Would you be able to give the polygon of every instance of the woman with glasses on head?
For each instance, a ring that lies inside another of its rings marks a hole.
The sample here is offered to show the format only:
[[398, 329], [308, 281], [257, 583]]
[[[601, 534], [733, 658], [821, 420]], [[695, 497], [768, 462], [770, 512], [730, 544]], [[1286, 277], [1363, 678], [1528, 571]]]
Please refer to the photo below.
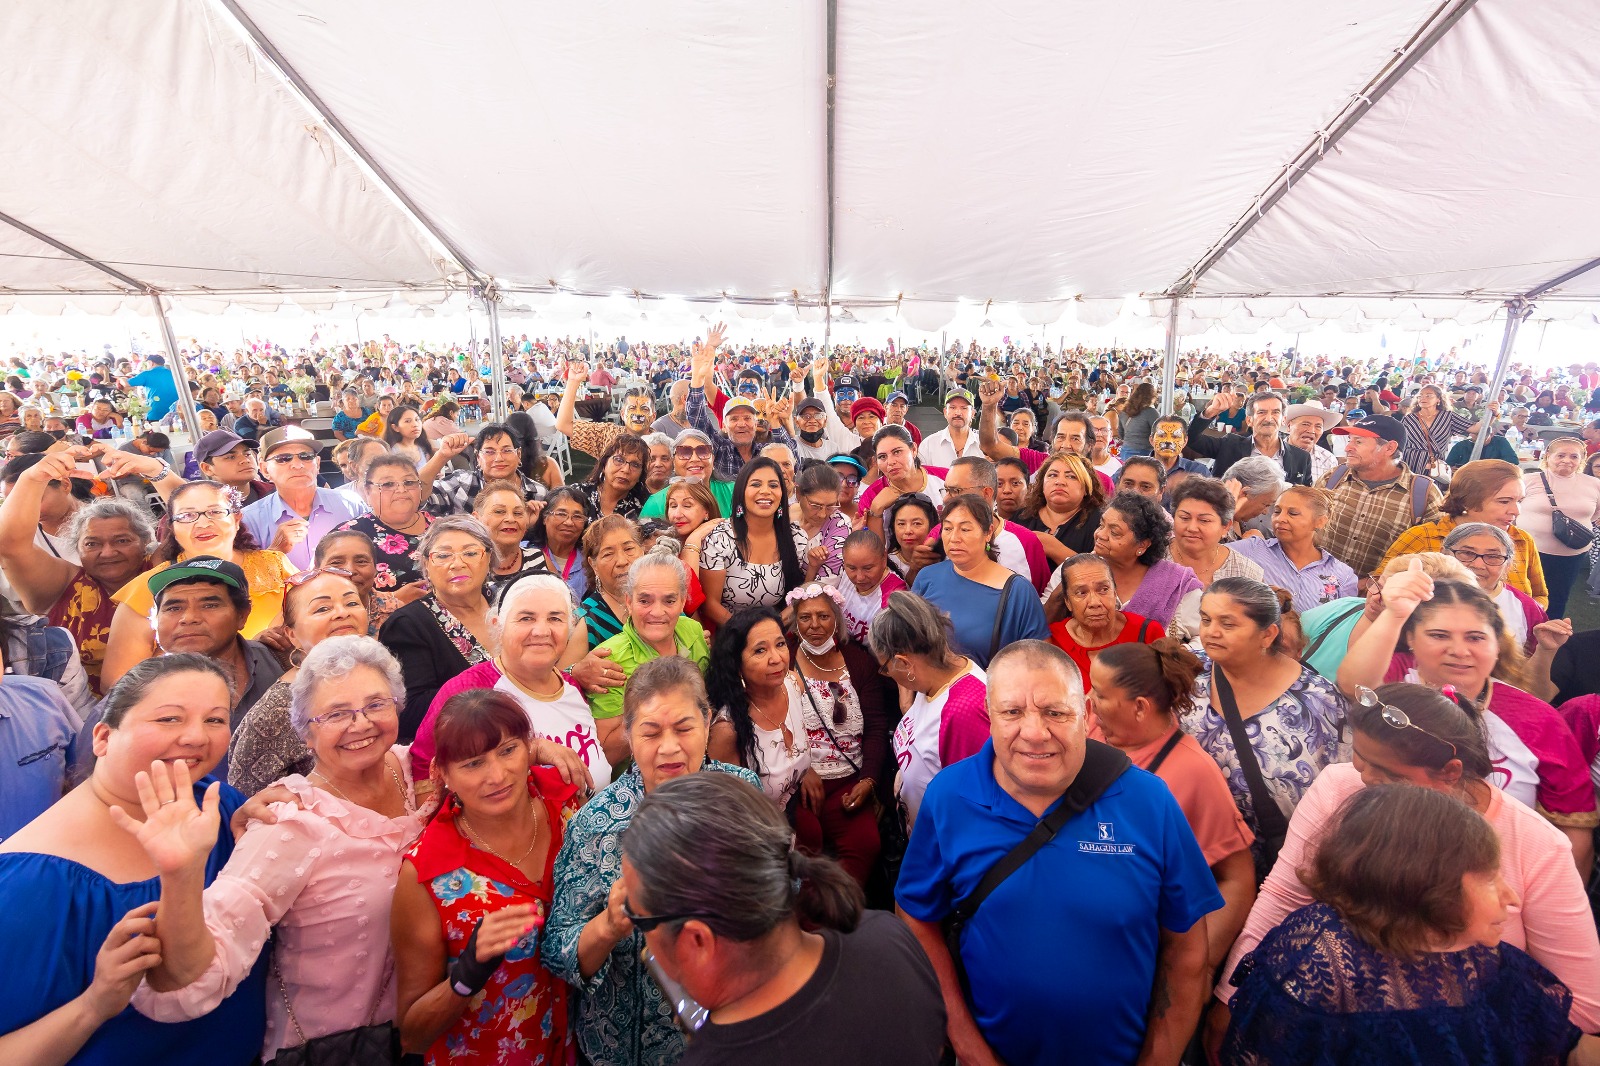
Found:
[[494, 646], [489, 604], [485, 592], [494, 544], [483, 524], [471, 516], [452, 516], [435, 520], [418, 543], [417, 560], [429, 590], [427, 595], [393, 612], [380, 631], [379, 640], [407, 665], [406, 702], [401, 715], [400, 737], [409, 744], [441, 685], [473, 665], [488, 659]]
[[791, 663], [804, 687], [802, 719], [810, 744], [811, 766], [801, 784], [802, 804], [796, 811], [797, 844], [810, 854], [831, 854], [863, 886], [880, 850], [874, 795], [880, 783], [891, 783], [886, 774], [891, 707], [897, 708], [896, 686], [881, 674], [871, 653], [852, 641], [842, 613], [842, 593], [830, 585], [811, 583], [789, 594], [786, 601], [794, 610], [796, 640], [790, 649]]
[[1580, 874], [1587, 880], [1594, 859], [1593, 828], [1600, 824], [1595, 791], [1579, 745], [1566, 721], [1547, 703], [1518, 686], [1526, 678], [1523, 654], [1507, 630], [1497, 604], [1476, 585], [1430, 577], [1416, 560], [1409, 570], [1387, 577], [1382, 590], [1382, 611], [1351, 643], [1338, 670], [1338, 685], [1348, 694], [1386, 682], [1414, 682], [1458, 693], [1482, 708], [1489, 746], [1506, 792], [1539, 811], [1570, 838]]
[[354, 531], [364, 534], [372, 540], [376, 551], [377, 576], [375, 587], [381, 592], [396, 593], [423, 580], [421, 571], [415, 560], [416, 546], [434, 518], [421, 508], [425, 499], [423, 482], [413, 463], [402, 454], [388, 453], [373, 458], [364, 474], [365, 495], [372, 510], [337, 527], [336, 532]]
[[842, 544], [852, 531], [849, 519], [841, 513], [838, 503], [842, 484], [837, 474], [827, 464], [814, 464], [803, 471], [797, 479], [796, 500], [799, 506], [798, 525], [807, 537], [807, 548], [802, 560], [808, 581], [838, 578], [842, 568]]
[[382, 438], [393, 453], [403, 456], [419, 468], [434, 456], [434, 448], [423, 429], [423, 421], [417, 405], [402, 402], [387, 414]]
[[[1600, 947], [1581, 879], [1573, 868], [1570, 845], [1558, 829], [1499, 786], [1500, 775], [1487, 743], [1481, 711], [1472, 701], [1417, 684], [1395, 683], [1372, 689], [1362, 687], [1351, 706], [1352, 762], [1326, 766], [1306, 792], [1289, 820], [1287, 836], [1224, 968], [1215, 994], [1226, 1005], [1237, 993], [1232, 978], [1241, 961], [1293, 912], [1315, 901], [1301, 874], [1327, 837], [1341, 807], [1366, 787], [1394, 783], [1416, 785], [1454, 797], [1488, 821], [1501, 843], [1499, 874], [1523, 901], [1504, 926], [1505, 939], [1550, 970], [1574, 993], [1571, 1020], [1589, 1032], [1600, 1028]], [[1226, 1006], [1206, 1023], [1214, 1041], [1229, 1024]]]
[[528, 542], [542, 552], [549, 572], [563, 579], [572, 590], [575, 598], [580, 599], [587, 593], [587, 579], [581, 547], [582, 538], [591, 516], [585, 496], [574, 486], [565, 486], [553, 491], [545, 502], [545, 507], [529, 529]]
[[1486, 523], [1504, 530], [1515, 546], [1507, 577], [1508, 584], [1533, 598], [1542, 608], [1548, 601], [1544, 572], [1534, 538], [1516, 525], [1525, 502], [1522, 472], [1513, 464], [1501, 460], [1487, 459], [1466, 463], [1454, 474], [1442, 505], [1443, 515], [1438, 521], [1414, 526], [1401, 533], [1377, 567], [1378, 572], [1392, 559], [1402, 555], [1441, 550], [1442, 542], [1457, 525], [1464, 523]]
[[803, 531], [791, 520], [781, 469], [770, 458], [756, 457], [745, 464], [734, 487], [736, 503], [732, 517], [718, 522], [703, 540], [700, 563], [700, 579], [708, 599], [701, 612], [716, 626], [725, 625], [734, 612], [751, 607], [781, 608], [785, 594], [803, 582], [802, 558], [806, 543]]
[[573, 1014], [574, 1035], [583, 1059], [594, 1066], [667, 1066], [683, 1058], [684, 1033], [672, 1022], [671, 1006], [639, 957], [644, 939], [624, 913], [620, 840], [641, 800], [665, 781], [702, 772], [729, 774], [760, 787], [752, 771], [706, 758], [710, 708], [701, 671], [691, 658], [665, 654], [638, 663], [620, 696], [620, 724], [633, 762], [629, 769], [599, 793], [573, 818], [556, 864], [554, 898], [542, 946], [545, 965], [571, 985], [576, 1004]]
[[589, 478], [575, 487], [583, 494], [591, 518], [615, 514], [625, 518], [638, 518], [648, 497], [644, 484], [644, 474], [649, 461], [649, 448], [640, 438], [626, 435], [618, 437], [601, 453]]
[[284, 598], [284, 630], [293, 645], [290, 668], [259, 698], [236, 727], [229, 748], [228, 781], [243, 794], [250, 797], [286, 775], [310, 772], [312, 755], [299, 731], [293, 727], [290, 711], [292, 688], [306, 656], [326, 639], [341, 636], [368, 636], [368, 612], [351, 572], [325, 567], [294, 574]]
[[427, 592], [420, 583], [408, 586], [400, 593], [382, 593], [375, 590], [377, 576], [376, 549], [370, 537], [355, 531], [334, 531], [324, 536], [317, 546], [313, 561], [315, 568], [328, 567], [346, 571], [357, 588], [369, 619], [367, 635], [376, 637], [383, 623], [393, 611]]
[[[397, 745], [398, 709], [404, 690], [399, 663], [371, 637], [346, 635], [327, 639], [308, 654], [293, 685], [288, 717], [311, 754], [310, 767], [281, 781], [290, 798], [273, 806], [276, 823], [252, 822], [209, 887], [203, 887], [209, 849], [196, 842], [221, 828], [214, 802], [198, 803], [184, 773], [152, 773], [151, 789], [142, 793], [145, 818], [135, 835], [161, 878], [161, 961], [135, 996], [134, 1005], [144, 1015], [163, 1022], [200, 1018], [227, 1000], [268, 954], [275, 991], [266, 997], [268, 1024], [260, 1055], [264, 1061], [321, 1037], [394, 1022], [394, 967], [387, 940], [388, 913], [401, 857], [422, 831], [428, 811], [419, 810], [404, 746]], [[345, 937], [329, 937], [330, 928], [349, 930]]]
[[423, 1055], [430, 1066], [452, 1063], [571, 1062], [573, 1051], [568, 1022], [567, 986], [548, 969], [542, 957], [543, 928], [553, 903], [554, 867], [568, 824], [587, 797], [586, 787], [565, 781], [559, 771], [534, 765], [531, 726], [525, 711], [504, 692], [474, 689], [456, 694], [440, 709], [434, 732], [433, 776], [440, 795], [440, 809], [400, 865], [390, 925], [396, 966], [396, 1013], [403, 1051]]
[[118, 605], [112, 619], [101, 674], [102, 688], [109, 688], [135, 664], [157, 653], [149, 617], [153, 604], [148, 577], [180, 560], [203, 554], [232, 562], [242, 567], [249, 584], [251, 611], [240, 634], [250, 640], [280, 623], [286, 581], [296, 570], [283, 553], [259, 548], [241, 521], [234, 492], [216, 481], [189, 482], [174, 491], [168, 501], [169, 519], [151, 558], [156, 565], [129, 581], [111, 597]]

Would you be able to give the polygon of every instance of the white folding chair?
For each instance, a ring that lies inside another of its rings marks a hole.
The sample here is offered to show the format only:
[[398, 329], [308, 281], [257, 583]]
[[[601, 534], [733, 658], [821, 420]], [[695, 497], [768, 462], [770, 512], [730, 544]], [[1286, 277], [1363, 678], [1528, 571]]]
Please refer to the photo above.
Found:
[[567, 436], [557, 431], [553, 431], [549, 440], [544, 447], [547, 452], [554, 459], [565, 477], [570, 477], [572, 473], [572, 464], [570, 446]]

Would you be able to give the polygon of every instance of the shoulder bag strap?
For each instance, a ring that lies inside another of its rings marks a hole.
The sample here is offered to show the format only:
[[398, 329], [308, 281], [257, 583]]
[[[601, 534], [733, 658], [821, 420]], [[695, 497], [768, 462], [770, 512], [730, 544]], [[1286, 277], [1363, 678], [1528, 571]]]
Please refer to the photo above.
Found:
[[1256, 755], [1247, 735], [1232, 688], [1223, 670], [1212, 664], [1212, 686], [1222, 707], [1223, 715], [1251, 796], [1260, 836], [1268, 843], [1269, 858], [1275, 858], [1276, 852], [1286, 835], [1289, 822], [1267, 787]]
[[1147, 643], [1146, 638], [1150, 623], [1150, 618], [1144, 618], [1141, 622], [1137, 636], [1137, 642], [1142, 643]]
[[1558, 502], [1548, 482], [1547, 476], [1545, 471], [1541, 469], [1538, 473], [1546, 495], [1552, 508], [1552, 513], [1559, 510]]
[[1006, 608], [1014, 584], [1021, 576], [1013, 573], [1007, 579], [1001, 590], [1001, 595], [992, 631], [988, 659], [992, 660], [999, 650]]
[[1309, 647], [1304, 650], [1301, 657], [1302, 662], [1308, 661], [1322, 646], [1334, 631], [1345, 622], [1365, 610], [1365, 603], [1351, 607], [1343, 614], [1337, 618], [1321, 633], [1317, 636]]
[[1037, 823], [1025, 837], [989, 869], [972, 893], [956, 904], [954, 915], [958, 922], [967, 922], [987, 897], [1004, 881], [1054, 838], [1066, 823], [1092, 805], [1132, 763], [1125, 753], [1098, 741], [1088, 739], [1083, 766], [1057, 807]]
[[1152, 761], [1145, 769], [1152, 774], [1156, 773], [1160, 767], [1182, 739], [1184, 733], [1180, 726], [1158, 752]]
[[1428, 488], [1432, 483], [1431, 477], [1413, 472], [1410, 488], [1411, 504], [1413, 523], [1421, 523], [1426, 510]]
[[1348, 466], [1345, 464], [1340, 464], [1330, 473], [1328, 482], [1326, 488], [1330, 491], [1337, 488], [1341, 484], [1348, 474]]

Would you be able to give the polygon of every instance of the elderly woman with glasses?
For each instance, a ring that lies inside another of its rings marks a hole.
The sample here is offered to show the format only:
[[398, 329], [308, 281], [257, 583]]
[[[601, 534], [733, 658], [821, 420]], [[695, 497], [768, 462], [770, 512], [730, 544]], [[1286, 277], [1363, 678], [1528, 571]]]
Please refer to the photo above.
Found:
[[[326, 639], [307, 655], [293, 685], [289, 712], [292, 725], [313, 755], [310, 770], [281, 781], [291, 800], [273, 805], [276, 823], [252, 822], [215, 880], [206, 888], [205, 872], [220, 819], [214, 794], [198, 804], [185, 769], [157, 764], [141, 794], [144, 822], [125, 822], [160, 875], [161, 961], [134, 997], [135, 1008], [163, 1023], [198, 1018], [217, 1008], [268, 956], [280, 994], [266, 996], [268, 1023], [260, 1054], [265, 1061], [310, 1041], [355, 1029], [394, 1023], [394, 970], [387, 937], [389, 907], [403, 854], [422, 831], [428, 812], [418, 809], [405, 748], [397, 745], [398, 707], [405, 691], [398, 662], [371, 637], [347, 635]], [[343, 938], [326, 935], [335, 928], [349, 931]]]
[[367, 467], [364, 476], [364, 491], [372, 511], [335, 527], [337, 532], [352, 531], [363, 533], [371, 539], [375, 547], [378, 573], [375, 586], [380, 592], [393, 593], [422, 581], [421, 569], [416, 561], [417, 546], [433, 519], [421, 506], [424, 500], [423, 483], [414, 464], [404, 456], [392, 453], [376, 456]]
[[666, 488], [657, 490], [649, 499], [639, 513], [641, 518], [654, 518], [667, 517], [668, 494], [672, 485], [679, 479], [699, 481], [707, 486], [723, 515], [731, 514], [734, 482], [714, 477], [714, 448], [708, 435], [698, 429], [688, 427], [677, 434], [672, 443], [672, 476]]
[[1465, 565], [1480, 588], [1494, 599], [1511, 639], [1529, 655], [1538, 643], [1535, 630], [1547, 622], [1547, 615], [1534, 599], [1511, 584], [1508, 579], [1515, 557], [1513, 540], [1501, 527], [1480, 522], [1457, 524], [1443, 540], [1443, 552]]
[[873, 797], [879, 782], [889, 783], [886, 774], [891, 707], [897, 707], [896, 687], [883, 676], [870, 652], [851, 641], [842, 610], [843, 594], [829, 584], [812, 583], [790, 593], [786, 601], [794, 610], [796, 640], [790, 649], [791, 663], [803, 685], [802, 719], [810, 746], [811, 766], [801, 783], [802, 806], [794, 813], [798, 845], [810, 854], [832, 854], [859, 883], [864, 886], [880, 847]]
[[240, 635], [252, 640], [280, 623], [284, 590], [295, 569], [283, 553], [259, 548], [241, 521], [234, 491], [215, 481], [197, 481], [175, 489], [168, 501], [170, 520], [150, 559], [157, 565], [129, 581], [112, 596], [118, 606], [112, 618], [101, 673], [101, 687], [106, 690], [135, 664], [157, 653], [149, 614], [154, 605], [148, 582], [152, 574], [188, 557], [206, 555], [232, 562], [242, 567], [249, 585], [250, 612]]
[[621, 723], [633, 766], [590, 800], [571, 822], [555, 870], [554, 900], [542, 945], [545, 965], [570, 984], [577, 1002], [572, 1021], [580, 1054], [594, 1066], [666, 1066], [682, 1058], [685, 1047], [683, 1033], [672, 1022], [671, 1006], [639, 957], [644, 941], [624, 912], [625, 894], [621, 886], [621, 839], [642, 799], [667, 780], [703, 772], [735, 775], [755, 788], [759, 782], [750, 770], [707, 759], [710, 705], [700, 670], [691, 659], [667, 654], [638, 664], [622, 696]]
[[412, 740], [428, 708], [442, 685], [468, 668], [490, 657], [494, 637], [485, 592], [494, 546], [487, 529], [475, 517], [453, 516], [435, 520], [420, 540], [416, 559], [430, 590], [427, 595], [395, 611], [385, 623], [377, 638], [408, 666], [406, 702], [401, 714], [400, 737], [406, 744]]
[[290, 668], [259, 698], [236, 727], [229, 749], [228, 782], [249, 797], [285, 776], [310, 771], [314, 757], [299, 730], [292, 725], [292, 688], [307, 655], [325, 640], [341, 636], [368, 636], [368, 613], [353, 575], [347, 570], [326, 566], [294, 575], [284, 599], [284, 630], [294, 645]]

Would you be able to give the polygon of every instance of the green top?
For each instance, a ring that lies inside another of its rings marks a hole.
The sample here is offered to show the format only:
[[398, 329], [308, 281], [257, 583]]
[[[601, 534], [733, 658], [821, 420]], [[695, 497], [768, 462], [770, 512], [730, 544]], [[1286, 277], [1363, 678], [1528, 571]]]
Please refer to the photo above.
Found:
[[[608, 649], [612, 661], [628, 678], [640, 664], [658, 658], [658, 653], [637, 634], [630, 619], [620, 633], [602, 642], [596, 650]], [[679, 655], [690, 658], [703, 673], [709, 666], [709, 648], [703, 627], [691, 617], [681, 616], [675, 627], [675, 638]], [[622, 712], [625, 684], [588, 697], [593, 717], [597, 720], [619, 717]]]
[[[720, 518], [732, 517], [732, 503], [734, 482], [714, 479], [709, 482], [710, 489], [722, 512]], [[665, 518], [667, 494], [672, 486], [670, 485], [652, 494], [640, 512], [640, 518]]]

